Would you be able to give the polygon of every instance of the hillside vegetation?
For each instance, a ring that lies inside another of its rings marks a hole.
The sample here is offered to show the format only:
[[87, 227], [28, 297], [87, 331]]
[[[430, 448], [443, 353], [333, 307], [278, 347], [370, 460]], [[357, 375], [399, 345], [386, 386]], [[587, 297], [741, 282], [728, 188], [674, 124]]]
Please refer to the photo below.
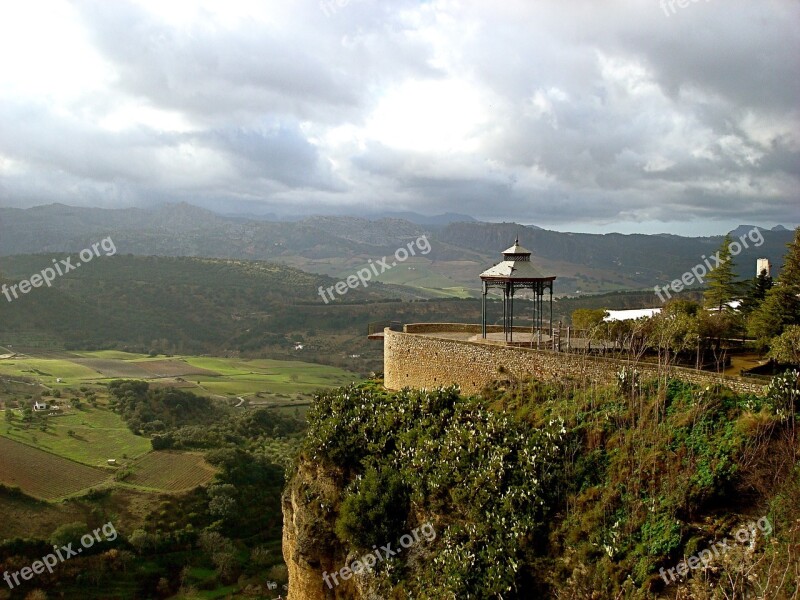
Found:
[[[310, 217], [293, 223], [227, 217], [183, 203], [144, 209], [99, 210], [57, 204], [26, 209], [0, 208], [0, 256], [46, 252], [50, 255], [79, 251], [91, 243], [111, 235], [121, 254], [206, 257], [229, 259], [268, 260], [335, 277], [351, 274], [368, 260], [387, 256], [424, 234], [432, 245], [430, 254], [418, 258], [417, 271], [398, 269], [387, 272], [387, 282], [402, 283], [418, 289], [418, 294], [426, 297], [440, 293], [459, 296], [466, 291], [476, 297], [481, 292], [477, 275], [500, 259], [500, 253], [518, 236], [522, 245], [533, 251], [537, 265], [559, 277], [559, 293], [589, 292], [594, 293], [625, 289], [645, 289], [674, 280], [717, 249], [722, 236], [695, 238], [667, 235], [582, 234], [553, 231], [512, 223], [453, 222], [421, 225], [400, 218]], [[752, 276], [756, 258], [768, 257], [776, 271], [780, 268], [784, 245], [791, 240], [791, 231], [762, 229], [764, 245], [747, 248], [739, 257], [739, 276]], [[738, 231], [752, 228], [744, 225]]]
[[[280, 554], [281, 522], [280, 496], [285, 482], [284, 469], [297, 453], [305, 423], [271, 408], [235, 409], [223, 402], [197, 396], [181, 389], [163, 388], [140, 380], [118, 380], [107, 385], [108, 404], [131, 429], [128, 435], [146, 433], [154, 450], [142, 456], [118, 459], [116, 467], [94, 468], [0, 437], [0, 448], [12, 460], [0, 462], [0, 478], [11, 485], [0, 485], [0, 511], [26, 521], [28, 526], [3, 523], [4, 531], [24, 532], [0, 541], [0, 571], [18, 571], [50, 551], [52, 538], [77, 543], [81, 535], [105, 523], [113, 523], [118, 535], [62, 565], [51, 574], [47, 572], [15, 589], [11, 597], [25, 597], [38, 589], [51, 597], [91, 599], [178, 597], [225, 597], [270, 583], [287, 582]], [[75, 410], [89, 423], [92, 414], [106, 411], [104, 398], [97, 398], [104, 406]], [[90, 486], [95, 486], [57, 505], [32, 498], [55, 499]], [[81, 431], [72, 434], [80, 441]], [[43, 438], [46, 430], [36, 431]]]
[[[394, 542], [422, 523], [430, 522], [438, 534], [433, 542], [418, 545], [334, 589], [337, 598], [501, 598], [768, 598], [798, 598], [800, 589], [800, 431], [797, 425], [798, 394], [796, 377], [776, 382], [766, 397], [738, 395], [722, 387], [699, 388], [673, 379], [660, 386], [629, 373], [616, 388], [590, 388], [575, 382], [500, 381], [486, 388], [480, 397], [464, 398], [454, 389], [388, 393], [370, 384], [322, 394], [312, 413], [302, 464], [320, 463], [337, 484], [335, 489], [296, 474], [288, 493], [307, 500], [292, 519], [305, 525], [297, 533], [298, 560], [336, 571], [374, 546]], [[710, 560], [708, 566], [666, 583], [659, 570], [671, 568], [727, 537], [731, 548]], [[734, 541], [734, 533], [743, 527], [750, 532], [747, 544]]]
[[[290, 358], [330, 364], [365, 374], [382, 370], [382, 345], [366, 340], [367, 323], [380, 321], [421, 322], [480, 322], [481, 309], [479, 300], [432, 299], [416, 302], [396, 287], [386, 286], [353, 289], [335, 303], [325, 304], [318, 295], [319, 285], [331, 285], [335, 280], [282, 266], [259, 262], [117, 255], [102, 258], [55, 281], [52, 288], [41, 287], [10, 303], [0, 296], [0, 344], [26, 349], [112, 349], [145, 354], [230, 354], [260, 358]], [[657, 297], [651, 292], [618, 292], [605, 295], [556, 299], [553, 320], [568, 323], [571, 313], [578, 308], [629, 308], [658, 305]], [[49, 258], [39, 255], [0, 257], [0, 283], [26, 278], [46, 266]], [[497, 301], [489, 309], [490, 322], [500, 322], [503, 313]], [[516, 317], [523, 326], [530, 315], [523, 311]], [[302, 352], [295, 351], [296, 342], [304, 345]]]
[[[12, 302], [0, 301], [0, 343], [26, 347], [34, 346], [75, 349], [112, 349], [177, 354], [240, 352], [258, 356], [285, 357], [291, 355], [296, 341], [312, 342], [306, 352], [318, 357], [334, 354], [340, 365], [348, 364], [341, 351], [375, 348], [374, 357], [381, 350], [365, 343], [366, 322], [395, 317], [395, 311], [386, 308], [385, 300], [404, 296], [375, 287], [351, 290], [343, 302], [328, 306], [318, 296], [319, 285], [332, 285], [335, 280], [278, 265], [258, 262], [122, 256], [103, 257], [56, 280], [52, 288], [40, 287]], [[29, 277], [49, 264], [49, 257], [37, 255], [0, 258], [0, 273], [5, 273], [5, 282]], [[366, 301], [378, 302], [367, 309], [361, 307]]]

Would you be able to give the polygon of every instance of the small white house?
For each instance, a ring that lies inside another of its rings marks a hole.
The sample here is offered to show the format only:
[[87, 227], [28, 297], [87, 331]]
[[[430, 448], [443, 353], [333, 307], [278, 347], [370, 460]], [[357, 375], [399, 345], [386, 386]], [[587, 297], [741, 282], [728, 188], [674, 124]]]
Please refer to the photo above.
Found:
[[661, 312], [661, 308], [648, 308], [644, 309], [612, 310], [607, 310], [607, 315], [604, 319], [605, 322], [619, 321], [636, 320], [636, 319], [653, 317]]
[[34, 404], [33, 409], [35, 411], [42, 411], [47, 410], [50, 408], [48, 404], [43, 402], [36, 401]]

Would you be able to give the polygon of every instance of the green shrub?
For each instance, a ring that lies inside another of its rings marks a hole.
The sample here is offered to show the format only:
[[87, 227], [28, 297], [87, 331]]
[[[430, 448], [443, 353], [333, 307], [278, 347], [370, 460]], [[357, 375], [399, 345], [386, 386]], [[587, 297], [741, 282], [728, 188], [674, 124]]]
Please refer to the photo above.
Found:
[[362, 549], [369, 549], [374, 545], [379, 545], [396, 540], [406, 532], [406, 518], [409, 508], [409, 491], [400, 474], [389, 469], [379, 470], [374, 467], [369, 467], [363, 476], [356, 480], [341, 505], [335, 528], [338, 537], [347, 544]]

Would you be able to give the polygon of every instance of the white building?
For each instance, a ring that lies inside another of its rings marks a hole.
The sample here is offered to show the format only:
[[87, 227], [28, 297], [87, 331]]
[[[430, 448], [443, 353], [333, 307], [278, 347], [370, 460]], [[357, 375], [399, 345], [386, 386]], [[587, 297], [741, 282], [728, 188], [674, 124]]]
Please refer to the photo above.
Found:
[[756, 276], [758, 277], [762, 271], [766, 270], [767, 277], [771, 276], [771, 265], [769, 259], [765, 258], [758, 258], [757, 261]]
[[604, 319], [605, 322], [634, 320], [641, 318], [650, 318], [660, 313], [662, 309], [660, 308], [648, 308], [644, 309], [616, 310], [607, 310], [607, 315]]

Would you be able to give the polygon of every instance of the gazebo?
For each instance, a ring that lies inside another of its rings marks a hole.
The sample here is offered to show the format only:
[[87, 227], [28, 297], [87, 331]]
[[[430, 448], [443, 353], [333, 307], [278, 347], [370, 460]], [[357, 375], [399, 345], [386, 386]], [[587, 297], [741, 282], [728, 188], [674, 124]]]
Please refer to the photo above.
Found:
[[487, 317], [486, 298], [489, 288], [499, 288], [503, 290], [503, 326], [504, 338], [507, 343], [513, 341], [514, 296], [517, 290], [531, 289], [533, 296], [533, 327], [540, 331], [543, 326], [543, 298], [545, 289], [549, 290], [549, 329], [552, 337], [552, 313], [553, 282], [557, 277], [543, 274], [531, 263], [531, 252], [519, 245], [518, 236], [513, 246], [503, 252], [503, 261], [484, 271], [480, 276], [482, 283], [482, 338], [487, 338], [486, 323]]

